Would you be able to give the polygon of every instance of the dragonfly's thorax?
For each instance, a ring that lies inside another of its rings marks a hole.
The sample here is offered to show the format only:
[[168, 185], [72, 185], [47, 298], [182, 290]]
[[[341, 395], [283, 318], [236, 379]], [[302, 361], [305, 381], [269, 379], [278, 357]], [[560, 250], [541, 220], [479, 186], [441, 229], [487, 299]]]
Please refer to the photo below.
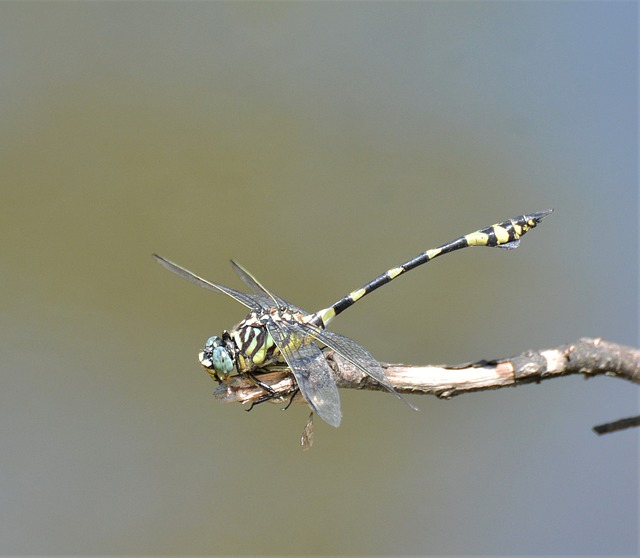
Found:
[[207, 340], [204, 350], [200, 354], [200, 362], [214, 379], [225, 382], [234, 369], [239, 373], [253, 372], [270, 365], [285, 362], [268, 329], [268, 324], [273, 326], [279, 322], [299, 323], [313, 318], [300, 312], [284, 309], [272, 308], [267, 312], [251, 312], [229, 332], [224, 332], [222, 337], [212, 337]]

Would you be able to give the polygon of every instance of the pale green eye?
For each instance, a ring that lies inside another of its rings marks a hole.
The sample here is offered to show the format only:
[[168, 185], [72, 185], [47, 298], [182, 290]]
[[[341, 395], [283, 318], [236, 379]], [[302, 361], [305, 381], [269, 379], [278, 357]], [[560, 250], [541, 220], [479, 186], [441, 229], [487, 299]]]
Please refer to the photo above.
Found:
[[212, 359], [213, 367], [216, 371], [219, 374], [227, 376], [233, 372], [234, 366], [233, 360], [231, 358], [228, 351], [223, 347], [217, 347], [213, 350]]
[[204, 349], [199, 356], [201, 364], [206, 368], [214, 371], [217, 378], [222, 381], [226, 379], [234, 370], [234, 362], [222, 339], [216, 336], [211, 336], [205, 343]]

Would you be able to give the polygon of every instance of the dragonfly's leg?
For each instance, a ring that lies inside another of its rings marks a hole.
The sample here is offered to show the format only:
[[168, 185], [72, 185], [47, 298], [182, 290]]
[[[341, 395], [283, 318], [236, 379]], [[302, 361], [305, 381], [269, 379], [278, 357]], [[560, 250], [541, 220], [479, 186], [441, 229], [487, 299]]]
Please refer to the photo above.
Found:
[[266, 394], [268, 395], [263, 395], [257, 400], [251, 403], [250, 407], [244, 410], [248, 412], [252, 410], [254, 406], [265, 402], [269, 401], [274, 398], [274, 396], [270, 394]]
[[[250, 407], [247, 409], [245, 409], [247, 412], [252, 410], [254, 406], [271, 400], [276, 398], [281, 399], [283, 398], [283, 395], [279, 395], [266, 393], [268, 394], [262, 396], [257, 400], [251, 403]], [[296, 396], [300, 391], [298, 387], [295, 387], [292, 392], [288, 402], [282, 410], [285, 411], [291, 406]]]
[[250, 372], [246, 372], [247, 377], [253, 382], [260, 387], [265, 391], [273, 398], [277, 396], [276, 392], [267, 384], [263, 382], [259, 379], [254, 374]]
[[282, 410], [285, 411], [291, 406], [296, 396], [299, 392], [300, 391], [298, 387], [296, 387], [293, 391], [288, 403], [287, 404]]
[[261, 388], [267, 393], [260, 396], [256, 401], [252, 402], [249, 408], [244, 410], [248, 412], [252, 410], [255, 405], [266, 402], [277, 397], [278, 397], [275, 391], [268, 385], [257, 378], [254, 374], [250, 372], [246, 372], [247, 377], [254, 383]]
[[[266, 393], [258, 398], [256, 401], [252, 402], [250, 406], [246, 411], [251, 411], [254, 406], [274, 399], [284, 399], [284, 394], [279, 394], [270, 386], [261, 380], [254, 374], [250, 372], [244, 372], [250, 380], [263, 389]], [[292, 391], [288, 402], [282, 410], [286, 410], [290, 407], [300, 390], [296, 386]]]

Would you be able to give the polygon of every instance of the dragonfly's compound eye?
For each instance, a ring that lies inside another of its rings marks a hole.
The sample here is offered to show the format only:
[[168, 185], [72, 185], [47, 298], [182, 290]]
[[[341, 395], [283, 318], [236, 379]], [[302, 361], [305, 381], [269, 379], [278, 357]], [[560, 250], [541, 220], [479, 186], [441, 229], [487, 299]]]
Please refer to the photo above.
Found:
[[203, 350], [199, 355], [199, 360], [213, 378], [219, 381], [226, 381], [228, 377], [234, 370], [234, 362], [232, 356], [221, 338], [216, 336], [211, 336], [206, 342]]

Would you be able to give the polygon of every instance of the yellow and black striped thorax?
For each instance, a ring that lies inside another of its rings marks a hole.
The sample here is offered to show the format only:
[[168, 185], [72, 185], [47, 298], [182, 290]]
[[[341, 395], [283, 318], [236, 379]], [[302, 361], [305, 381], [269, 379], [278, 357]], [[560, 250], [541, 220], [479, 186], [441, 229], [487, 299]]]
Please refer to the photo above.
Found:
[[[299, 312], [286, 309], [271, 308], [269, 312], [250, 312], [245, 319], [232, 329], [229, 333], [235, 345], [235, 353], [236, 368], [239, 373], [251, 372], [269, 365], [285, 362], [269, 331], [267, 324], [271, 323], [277, 325], [279, 321], [288, 330], [287, 325], [307, 321], [310, 317]], [[287, 340], [287, 345], [294, 349], [305, 340], [292, 334]]]

